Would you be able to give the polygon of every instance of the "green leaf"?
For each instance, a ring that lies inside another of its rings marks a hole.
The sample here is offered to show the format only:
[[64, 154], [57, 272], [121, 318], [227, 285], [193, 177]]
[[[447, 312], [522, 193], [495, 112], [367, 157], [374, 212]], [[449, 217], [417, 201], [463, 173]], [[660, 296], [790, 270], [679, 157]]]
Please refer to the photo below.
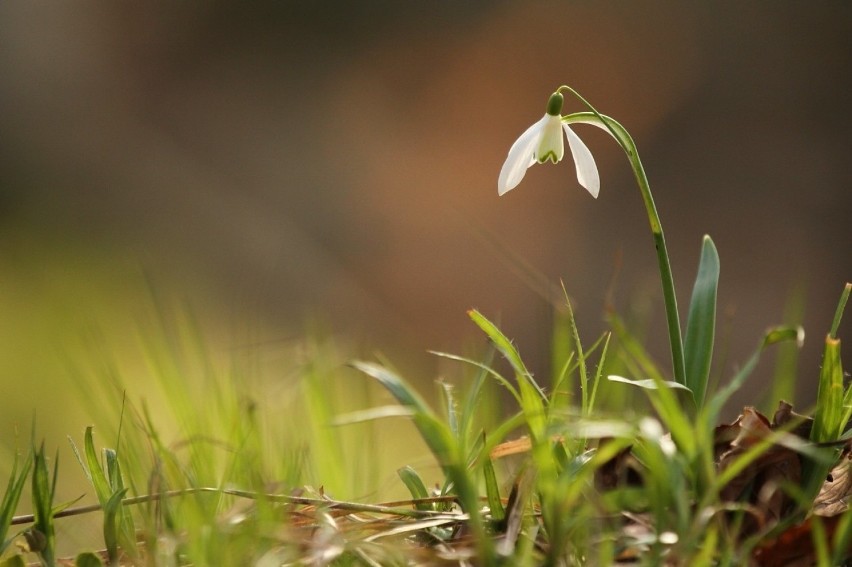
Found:
[[[112, 493], [104, 509], [107, 510], [111, 502], [116, 501], [119, 533], [119, 543], [129, 557], [136, 557], [136, 530], [132, 515], [128, 507], [124, 506], [122, 500], [129, 490], [125, 488], [117, 453], [114, 449], [103, 449], [110, 486]], [[108, 520], [105, 515], [105, 522]]]
[[[428, 491], [419, 474], [411, 467], [407, 465], [397, 470], [397, 474], [408, 489], [414, 501], [421, 500], [429, 497]], [[415, 506], [417, 510], [428, 510], [432, 509], [431, 504], [416, 501]]]
[[469, 364], [481, 369], [487, 374], [491, 376], [500, 384], [507, 389], [518, 402], [519, 404], [521, 401], [520, 394], [508, 380], [500, 374], [491, 368], [486, 364], [461, 356], [438, 351], [428, 351], [432, 354], [444, 358]]
[[483, 470], [485, 482], [486, 496], [491, 515], [492, 520], [499, 522], [503, 520], [505, 516], [505, 512], [501, 501], [497, 479], [492, 460], [487, 457], [483, 464]]
[[0, 554], [4, 551], [12, 541], [11, 537], [7, 542], [6, 537], [19, 501], [23, 488], [28, 477], [33, 460], [33, 452], [30, 451], [19, 474], [18, 472], [19, 458], [16, 453], [6, 490], [4, 494], [0, 508]]
[[388, 418], [405, 417], [413, 417], [416, 413], [411, 409], [398, 404], [375, 407], [364, 410], [353, 411], [337, 417], [330, 421], [330, 424], [336, 426], [348, 425]]
[[700, 261], [691, 299], [684, 342], [686, 385], [693, 393], [696, 406], [701, 407], [704, 401], [712, 357], [715, 328], [717, 291], [720, 269], [719, 256], [711, 238], [705, 235], [703, 240]]
[[403, 379], [388, 369], [378, 364], [369, 362], [355, 361], [351, 365], [358, 370], [377, 380], [380, 383], [396, 398], [398, 402], [414, 411], [415, 415], [431, 415], [431, 410], [428, 405], [417, 392], [412, 389]]
[[53, 483], [51, 480], [44, 448], [43, 441], [38, 450], [33, 447], [34, 463], [31, 481], [31, 485], [34, 521], [32, 528], [44, 536], [44, 543], [39, 552], [44, 563], [54, 565], [55, 549], [55, 533], [53, 503], [55, 492], [56, 475], [58, 467], [58, 458], [55, 457], [53, 476]]
[[436, 417], [428, 405], [411, 386], [393, 372], [378, 364], [367, 362], [356, 361], [351, 364], [355, 368], [380, 382], [397, 400], [401, 404], [412, 411], [412, 418], [420, 434], [442, 467], [450, 466], [458, 461], [457, 445], [449, 428]]
[[574, 343], [574, 347], [577, 354], [581, 393], [581, 407], [584, 415], [591, 413], [592, 408], [589, 403], [589, 398], [590, 394], [589, 390], [587, 369], [585, 357], [579, 335], [572, 307], [567, 292], [563, 286], [563, 291], [565, 299], [565, 305], [567, 309], [571, 333]]
[[451, 431], [456, 438], [459, 438], [459, 430], [458, 415], [455, 398], [453, 390], [453, 386], [443, 381], [440, 381], [440, 385], [445, 398], [446, 414], [448, 423]]
[[84, 452], [85, 458], [81, 455], [72, 438], [68, 438], [76, 458], [83, 469], [86, 476], [94, 488], [99, 502], [102, 507], [109, 499], [112, 493], [109, 482], [98, 458], [93, 439], [93, 426], [88, 426], [85, 431], [84, 440]]
[[510, 363], [514, 370], [518, 378], [519, 382], [528, 382], [534, 387], [542, 399], [546, 398], [538, 385], [533, 379], [522, 360], [517, 350], [509, 339], [504, 335], [500, 329], [475, 309], [470, 309], [468, 314], [473, 321], [483, 330], [499, 351]]
[[826, 336], [817, 399], [817, 405], [814, 415], [814, 421], [810, 437], [811, 441], [818, 443], [838, 440], [846, 423], [842, 420], [846, 412], [844, 406], [843, 372], [840, 354], [840, 340]]
[[463, 442], [467, 442], [471, 434], [471, 429], [474, 423], [474, 417], [482, 404], [484, 399], [484, 394], [483, 387], [487, 379], [487, 371], [481, 370], [477, 375], [471, 387], [466, 393], [464, 403], [459, 417], [460, 425], [460, 430], [457, 437]]
[[442, 468], [447, 479], [453, 486], [461, 507], [469, 516], [470, 527], [473, 537], [478, 543], [478, 550], [487, 565], [493, 559], [494, 554], [493, 543], [486, 535], [484, 526], [478, 512], [479, 498], [477, 487], [466, 465], [460, 448], [449, 427], [437, 418], [423, 399], [400, 377], [383, 366], [374, 363], [355, 361], [352, 366], [378, 381], [404, 406], [414, 411], [412, 419], [420, 434]]
[[611, 333], [606, 333], [598, 365], [593, 379], [593, 383], [588, 401], [588, 412], [593, 413], [595, 402], [597, 396], [597, 392], [606, 362], [607, 353], [610, 341]]
[[546, 396], [525, 366], [519, 354], [508, 338], [495, 325], [476, 310], [469, 310], [468, 314], [471, 318], [486, 334], [498, 350], [509, 362], [515, 371], [521, 402], [521, 406], [524, 412], [529, 430], [534, 443], [543, 441], [546, 436], [547, 417], [545, 408]]
[[846, 283], [842, 292], [835, 314], [829, 335], [833, 338], [836, 338], [837, 333], [845, 307], [849, 297], [852, 292], [852, 283]]
[[118, 514], [122, 508], [122, 499], [126, 492], [126, 488], [114, 493], [103, 507], [104, 514], [103, 533], [108, 555], [111, 562], [115, 562], [118, 558], [119, 530], [118, 524], [120, 518]]
[[642, 388], [652, 390], [657, 390], [661, 386], [665, 386], [669, 388], [690, 391], [689, 388], [675, 381], [665, 381], [649, 379], [641, 380], [631, 380], [622, 376], [610, 375], [606, 377], [609, 381], [628, 384]]
[[126, 493], [116, 450], [110, 449], [103, 449], [104, 463], [99, 460], [94, 443], [92, 426], [87, 426], [84, 437], [84, 459], [73, 440], [69, 437], [73, 452], [95, 490], [99, 502], [104, 512], [104, 522], [103, 529], [109, 557], [113, 561], [117, 556], [117, 545], [120, 544], [130, 556], [135, 556], [135, 528], [131, 513], [122, 506], [122, 499]]

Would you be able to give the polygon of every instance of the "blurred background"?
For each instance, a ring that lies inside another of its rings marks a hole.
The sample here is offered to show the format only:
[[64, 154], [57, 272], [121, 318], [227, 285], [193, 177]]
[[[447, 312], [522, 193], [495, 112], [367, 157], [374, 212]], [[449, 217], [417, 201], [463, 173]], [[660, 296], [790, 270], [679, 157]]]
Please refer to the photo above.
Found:
[[[577, 126], [601, 170], [602, 189], [596, 201], [577, 185], [572, 162], [530, 169], [521, 187], [498, 199], [495, 180], [511, 143], [543, 113], [548, 96], [559, 84], [568, 84], [627, 127], [637, 142], [664, 224], [682, 307], [688, 303], [702, 235], [712, 234], [722, 259], [718, 372], [727, 377], [751, 353], [767, 326], [783, 323], [789, 298], [802, 296], [807, 339], [799, 358], [798, 408], [814, 400], [822, 346], [843, 284], [852, 277], [852, 170], [849, 166], [852, 123], [852, 4], [845, 2], [337, 2], [291, 1], [247, 6], [223, 2], [139, 3], [0, 3], [0, 381], [4, 393], [0, 440], [14, 446], [16, 425], [26, 440], [33, 411], [50, 440], [78, 434], [92, 418], [73, 401], [80, 394], [69, 368], [93, 351], [117, 359], [143, 394], [148, 378], [128, 360], [139, 330], [163, 301], [195, 313], [221, 353], [290, 340], [314, 324], [355, 344], [367, 357], [378, 350], [429, 388], [439, 369], [426, 349], [459, 352], [483, 340], [464, 312], [473, 306], [498, 322], [537, 374], [547, 376], [553, 309], [512, 267], [516, 256], [556, 286], [561, 278], [573, 300], [582, 335], [589, 343], [607, 328], [602, 316], [609, 293], [625, 312], [644, 302], [651, 311], [651, 349], [668, 365], [662, 304], [647, 218], [625, 157], [601, 130]], [[733, 405], [756, 402], [774, 371], [764, 363]], [[848, 362], [852, 326], [841, 330]], [[567, 98], [565, 113], [583, 108]]]

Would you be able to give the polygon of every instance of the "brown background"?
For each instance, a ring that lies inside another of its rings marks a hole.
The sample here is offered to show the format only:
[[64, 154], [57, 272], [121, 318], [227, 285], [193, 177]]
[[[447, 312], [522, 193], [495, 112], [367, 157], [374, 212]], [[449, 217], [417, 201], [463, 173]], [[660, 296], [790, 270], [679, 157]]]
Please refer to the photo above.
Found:
[[[312, 317], [370, 350], [381, 350], [423, 379], [435, 376], [425, 349], [460, 351], [479, 338], [464, 312], [474, 306], [500, 322], [538, 374], [546, 373], [551, 310], [507, 265], [505, 257], [517, 254], [551, 281], [565, 280], [587, 342], [603, 330], [603, 302], [620, 257], [616, 296], [619, 308], [651, 296], [656, 313], [653, 331], [662, 338], [662, 308], [646, 217], [625, 158], [605, 134], [590, 127], [575, 128], [593, 151], [601, 171], [602, 189], [597, 202], [576, 185], [572, 163], [532, 168], [521, 186], [498, 200], [495, 180], [510, 145], [520, 132], [543, 114], [548, 94], [566, 82], [627, 127], [638, 143], [666, 230], [681, 302], [687, 304], [702, 234], [712, 234], [723, 259], [719, 301], [728, 319], [719, 329], [728, 347], [725, 375], [749, 354], [766, 326], [782, 322], [785, 301], [797, 285], [805, 288], [807, 343], [800, 364], [800, 404], [813, 401], [821, 341], [851, 267], [852, 3], [738, 2], [692, 2], [287, 2], [259, 5], [190, 2], [168, 3], [0, 3], [0, 189], [2, 330], [6, 396], [17, 416], [64, 406], [53, 379], [62, 379], [62, 365], [42, 366], [43, 357], [94, 326], [111, 335], [131, 335], [122, 314], [138, 309], [139, 287], [175, 295], [224, 327], [255, 326], [262, 341], [293, 335]], [[752, 400], [773, 369], [765, 364], [742, 399]], [[496, 235], [500, 251], [483, 243], [481, 232]], [[657, 339], [652, 346], [665, 363], [665, 342]], [[570, 100], [565, 111], [582, 109]]]

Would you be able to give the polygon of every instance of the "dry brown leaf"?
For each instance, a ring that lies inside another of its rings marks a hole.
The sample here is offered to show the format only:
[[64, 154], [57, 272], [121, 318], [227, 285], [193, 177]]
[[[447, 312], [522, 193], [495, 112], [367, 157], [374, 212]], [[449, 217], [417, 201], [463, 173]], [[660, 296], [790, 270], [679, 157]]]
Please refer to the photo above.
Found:
[[846, 450], [840, 461], [831, 471], [814, 502], [813, 513], [822, 516], [833, 516], [844, 513], [849, 507], [848, 501], [852, 495], [852, 458], [852, 453]]

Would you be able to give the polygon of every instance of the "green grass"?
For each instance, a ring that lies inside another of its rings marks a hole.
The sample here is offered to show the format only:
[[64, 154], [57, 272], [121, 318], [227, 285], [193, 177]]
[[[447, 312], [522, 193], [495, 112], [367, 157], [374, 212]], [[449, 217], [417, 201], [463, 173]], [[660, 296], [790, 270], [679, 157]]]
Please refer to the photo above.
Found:
[[[807, 556], [831, 562], [848, 557], [852, 518], [825, 490], [825, 476], [842, 459], [852, 393], [843, 386], [838, 333], [848, 285], [827, 336], [815, 419], [807, 434], [800, 431], [805, 421], [794, 417], [771, 425], [749, 410], [739, 422], [721, 427], [719, 415], [731, 395], [746, 382], [768, 348], [797, 341], [800, 330], [788, 327], [770, 329], [740, 371], [709, 392], [700, 408], [683, 402], [692, 394], [667, 378], [620, 317], [610, 313], [611, 332], [584, 346], [568, 303], [559, 312], [565, 323], [552, 383], [539, 383], [526, 366], [518, 347], [480, 311], [468, 313], [489, 344], [479, 358], [435, 353], [457, 366], [457, 375], [426, 396], [386, 362], [351, 361], [327, 340], [310, 340], [292, 350], [298, 361], [283, 380], [269, 380], [206, 350], [202, 334], [190, 318], [144, 336], [151, 383], [143, 396], [132, 397], [116, 371], [79, 377], [93, 392], [95, 421], [106, 425], [70, 435], [77, 462], [60, 462], [36, 442], [14, 461], [0, 511], [4, 565], [57, 565], [57, 524], [96, 519], [101, 536], [69, 561], [77, 565], [279, 565], [302, 561], [320, 565], [482, 564], [487, 565], [603, 565], [633, 558], [641, 564], [737, 565], [782, 555], [778, 537], [800, 535]], [[383, 434], [412, 426], [401, 438], [429, 452], [432, 459], [397, 464], [395, 488], [409, 496], [389, 500], [375, 497], [380, 480], [388, 476]], [[90, 482], [91, 492], [80, 502], [56, 502], [57, 478], [79, 474]], [[626, 389], [645, 397], [652, 411], [633, 411], [632, 395], [615, 396], [599, 409], [601, 392]], [[14, 516], [29, 483], [33, 513]], [[816, 504], [837, 512], [823, 517], [811, 514]], [[802, 468], [800, 473], [779, 472], [778, 462]], [[606, 380], [616, 372], [631, 374], [632, 380]]]

